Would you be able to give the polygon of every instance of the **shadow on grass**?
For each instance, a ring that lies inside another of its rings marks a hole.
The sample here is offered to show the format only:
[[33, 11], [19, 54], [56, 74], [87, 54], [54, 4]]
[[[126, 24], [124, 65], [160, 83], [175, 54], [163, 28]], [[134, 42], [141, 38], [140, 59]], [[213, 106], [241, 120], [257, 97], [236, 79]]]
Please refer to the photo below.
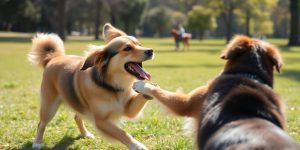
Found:
[[11, 43], [19, 42], [24, 43], [31, 42], [31, 38], [29, 37], [0, 37], [0, 43], [3, 42], [13, 42]]
[[294, 79], [292, 80], [299, 81], [300, 83], [300, 70], [284, 70], [282, 74], [282, 77], [287, 78]]
[[200, 68], [204, 67], [205, 69], [205, 67], [210, 68], [220, 68], [224, 65], [218, 64], [198, 64], [186, 65], [168, 64], [165, 64], [161, 65], [147, 65], [146, 68]]
[[[295, 64], [299, 64], [300, 60], [300, 59], [298, 56], [297, 58], [293, 57], [294, 58], [288, 58], [284, 60], [284, 67], [286, 65]], [[298, 55], [298, 54], [297, 53], [297, 55]], [[300, 55], [300, 54], [299, 53], [299, 55]], [[299, 69], [300, 69], [300, 68], [299, 67]]]
[[300, 46], [293, 46], [281, 45], [277, 45], [277, 47], [281, 50], [283, 51], [281, 52], [295, 53], [299, 53], [300, 47]]
[[194, 52], [192, 53], [196, 52], [200, 52], [199, 53], [203, 52], [210, 53], [218, 53], [222, 52], [220, 50], [212, 49], [204, 49], [206, 50], [200, 49], [197, 50], [193, 49], [185, 50], [179, 49], [181, 50], [177, 50], [171, 49], [173, 50], [154, 50], [154, 53], [187, 53]]
[[[58, 143], [53, 147], [44, 147], [41, 149], [46, 150], [62, 150], [66, 149], [71, 145], [77, 140], [80, 139], [80, 136], [76, 137], [64, 136], [63, 139], [61, 139], [59, 143]], [[20, 149], [21, 150], [31, 150], [32, 148], [32, 146], [33, 142], [28, 142], [24, 144], [23, 144]]]
[[[223, 43], [209, 43], [193, 41], [194, 42], [190, 43], [190, 46], [210, 46], [214, 47], [219, 46], [225, 46], [225, 42]], [[164, 43], [156, 43], [156, 45], [165, 46], [175, 46], [175, 43], [166, 42]], [[180, 43], [180, 47], [181, 46], [184, 44]]]
[[[0, 37], [0, 43], [3, 42], [15, 43], [17, 42], [22, 43], [26, 43], [31, 42], [32, 37]], [[91, 42], [97, 44], [99, 44], [104, 43], [100, 40], [88, 39], [71, 39], [73, 38], [69, 39], [65, 42], [73, 43], [71, 42], [76, 43], [82, 43]]]

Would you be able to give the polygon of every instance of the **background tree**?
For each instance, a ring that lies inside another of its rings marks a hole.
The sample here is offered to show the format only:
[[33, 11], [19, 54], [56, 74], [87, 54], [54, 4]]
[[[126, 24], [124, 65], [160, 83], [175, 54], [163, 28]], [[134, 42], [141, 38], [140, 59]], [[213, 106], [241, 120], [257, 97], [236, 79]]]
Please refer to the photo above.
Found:
[[234, 11], [239, 8], [244, 1], [245, 0], [207, 0], [206, 2], [208, 6], [214, 10], [215, 10], [215, 13], [221, 16], [224, 22], [225, 27], [226, 27], [225, 33], [226, 39], [226, 43], [227, 41], [228, 43], [232, 36], [232, 24], [234, 16]]
[[290, 26], [290, 32], [289, 41], [288, 45], [291, 46], [296, 46], [300, 45], [299, 38], [299, 33], [300, 35], [299, 30], [299, 0], [290, 0], [290, 13], [291, 17]]
[[120, 6], [121, 2], [123, 4], [125, 0], [107, 0], [106, 2], [108, 5], [110, 9], [109, 13], [110, 17], [110, 21], [112, 25], [116, 25], [117, 20], [116, 16], [117, 18], [117, 14], [119, 14], [119, 12], [123, 10], [125, 7], [124, 8], [121, 4]]
[[[196, 31], [196, 33], [199, 33], [199, 36], [201, 40], [203, 36], [205, 30], [214, 30], [216, 27], [216, 23], [215, 18], [212, 14], [211, 10], [203, 7], [204, 6], [198, 5], [196, 6], [194, 6], [192, 10], [188, 13], [188, 27], [191, 29]], [[196, 36], [198, 36], [197, 34]]]
[[141, 18], [143, 14], [145, 7], [146, 9], [147, 1], [145, 0], [126, 0], [128, 1], [123, 1], [123, 4], [121, 4], [122, 6], [126, 8], [127, 9], [121, 9], [121, 11], [119, 11], [119, 19], [122, 20], [122, 23], [124, 27], [124, 31], [127, 33], [131, 34], [135, 34], [135, 30], [138, 25], [140, 24]]
[[156, 33], [156, 36], [162, 37], [164, 35], [169, 35], [170, 30], [172, 26], [172, 10], [164, 6], [159, 6], [161, 7], [154, 8], [149, 11], [147, 16], [145, 18], [145, 22], [143, 23], [149, 25], [150, 29]]
[[95, 9], [96, 13], [95, 20], [95, 39], [98, 40], [99, 38], [99, 32], [100, 20], [100, 16], [101, 2], [100, 0], [95, 0]]
[[40, 22], [42, 32], [52, 32], [57, 33], [64, 41], [66, 38], [65, 34], [66, 24], [65, 26], [66, 20], [65, 21], [66, 11], [66, 6], [67, 0], [39, 0], [39, 3], [41, 7], [41, 24]]
[[181, 12], [179, 11], [173, 11], [172, 14], [172, 24], [175, 25], [179, 24], [186, 25], [187, 23], [187, 16]]
[[71, 35], [71, 31], [76, 31], [72, 33], [83, 35], [87, 35], [92, 33], [95, 34], [96, 28], [95, 30], [96, 22], [96, 11], [97, 11], [96, 7], [101, 7], [101, 11], [99, 19], [101, 18], [102, 19], [98, 21], [100, 25], [102, 20], [107, 20], [102, 14], [103, 10], [105, 10], [104, 7], [98, 6], [96, 4], [96, 0], [69, 0], [67, 1], [66, 14], [66, 27], [69, 35], [70, 33]]
[[273, 22], [269, 19], [269, 15], [267, 16], [261, 16], [257, 18], [253, 19], [252, 27], [253, 27], [252, 32], [253, 34], [251, 35], [257, 37], [261, 38], [265, 38], [267, 34], [268, 35], [272, 35], [273, 31]]
[[[205, 8], [212, 8], [211, 15], [215, 16], [217, 27], [214, 31], [206, 32], [207, 35], [213, 37], [226, 37], [227, 42], [233, 34], [245, 33], [249, 35], [265, 35], [274, 37], [287, 38], [291, 32], [289, 44], [299, 43], [299, 22], [295, 18], [299, 18], [299, 0], [218, 0], [124, 0], [2, 0], [0, 3], [0, 30], [5, 31], [32, 32], [55, 32], [63, 36], [65, 30], [68, 35], [94, 35], [96, 39], [99, 38], [100, 26], [105, 23], [109, 22], [121, 29], [130, 34], [135, 34], [135, 30], [140, 29], [141, 36], [170, 36], [169, 33], [171, 27], [179, 23], [183, 24], [188, 32], [196, 30], [193, 25], [187, 27], [188, 11], [189, 13], [194, 5], [201, 5]], [[295, 9], [295, 7], [298, 11], [289, 12]], [[290, 14], [296, 14], [294, 15], [292, 19]]]
[[66, 40], [65, 31], [66, 26], [65, 25], [65, 18], [66, 2], [68, 0], [57, 0], [57, 2], [58, 8], [57, 6], [58, 15], [56, 17], [58, 21], [58, 23], [56, 27], [56, 30], [58, 34], [61, 38], [62, 40]]
[[[250, 30], [254, 28], [260, 29], [265, 27], [267, 26], [272, 28], [272, 22], [268, 21], [272, 18], [270, 18], [272, 10], [274, 9], [277, 3], [276, 1], [272, 0], [245, 0], [241, 5], [236, 11], [237, 17], [239, 21], [245, 28], [245, 34], [249, 36], [251, 36]], [[264, 30], [260, 30], [260, 32], [262, 34], [270, 33], [270, 29], [269, 28], [268, 32], [262, 33], [261, 32], [264, 32]], [[252, 9], [255, 7], [257, 9]], [[257, 23], [258, 22], [259, 22], [261, 23]], [[251, 22], [252, 20], [252, 24]], [[255, 28], [254, 26], [255, 24]]]
[[273, 37], [278, 38], [287, 38], [289, 33], [289, 24], [290, 20], [289, 9], [289, 1], [285, 0], [278, 0], [278, 3], [274, 9], [273, 9], [271, 17], [272, 18], [273, 26]]
[[33, 31], [37, 28], [37, 24], [39, 19], [39, 8], [37, 2], [36, 4], [34, 0], [21, 0], [23, 1], [17, 0], [4, 0], [0, 1], [0, 8], [1, 12], [0, 13], [0, 30], [26, 32]]

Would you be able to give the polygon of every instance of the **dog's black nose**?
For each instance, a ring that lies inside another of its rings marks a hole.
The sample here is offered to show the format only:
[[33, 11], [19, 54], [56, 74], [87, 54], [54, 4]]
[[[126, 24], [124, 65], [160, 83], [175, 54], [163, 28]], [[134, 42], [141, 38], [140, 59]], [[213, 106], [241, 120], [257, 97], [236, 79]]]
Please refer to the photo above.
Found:
[[144, 53], [147, 55], [145, 56], [151, 57], [153, 54], [153, 50], [151, 49], [147, 49]]

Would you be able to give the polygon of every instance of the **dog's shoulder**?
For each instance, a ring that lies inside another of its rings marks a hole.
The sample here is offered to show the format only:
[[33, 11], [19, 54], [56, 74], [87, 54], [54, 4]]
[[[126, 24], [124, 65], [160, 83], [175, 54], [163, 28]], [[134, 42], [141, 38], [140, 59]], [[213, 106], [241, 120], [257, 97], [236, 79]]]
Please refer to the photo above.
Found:
[[248, 118], [261, 118], [269, 121], [281, 128], [285, 128], [285, 118], [283, 112], [282, 104], [280, 98], [271, 88], [264, 84], [231, 75], [221, 75], [215, 79], [212, 83], [206, 100], [204, 103], [204, 107], [203, 111], [201, 115], [200, 138], [200, 143], [206, 143], [210, 136], [229, 122], [241, 119]]

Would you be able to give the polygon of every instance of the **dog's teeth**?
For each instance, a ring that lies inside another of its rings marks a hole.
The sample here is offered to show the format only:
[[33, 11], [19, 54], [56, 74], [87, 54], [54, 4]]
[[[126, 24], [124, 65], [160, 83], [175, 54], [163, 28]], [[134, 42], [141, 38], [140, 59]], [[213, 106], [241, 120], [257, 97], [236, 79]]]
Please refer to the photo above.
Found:
[[129, 67], [130, 70], [134, 71], [134, 68], [133, 67]]

